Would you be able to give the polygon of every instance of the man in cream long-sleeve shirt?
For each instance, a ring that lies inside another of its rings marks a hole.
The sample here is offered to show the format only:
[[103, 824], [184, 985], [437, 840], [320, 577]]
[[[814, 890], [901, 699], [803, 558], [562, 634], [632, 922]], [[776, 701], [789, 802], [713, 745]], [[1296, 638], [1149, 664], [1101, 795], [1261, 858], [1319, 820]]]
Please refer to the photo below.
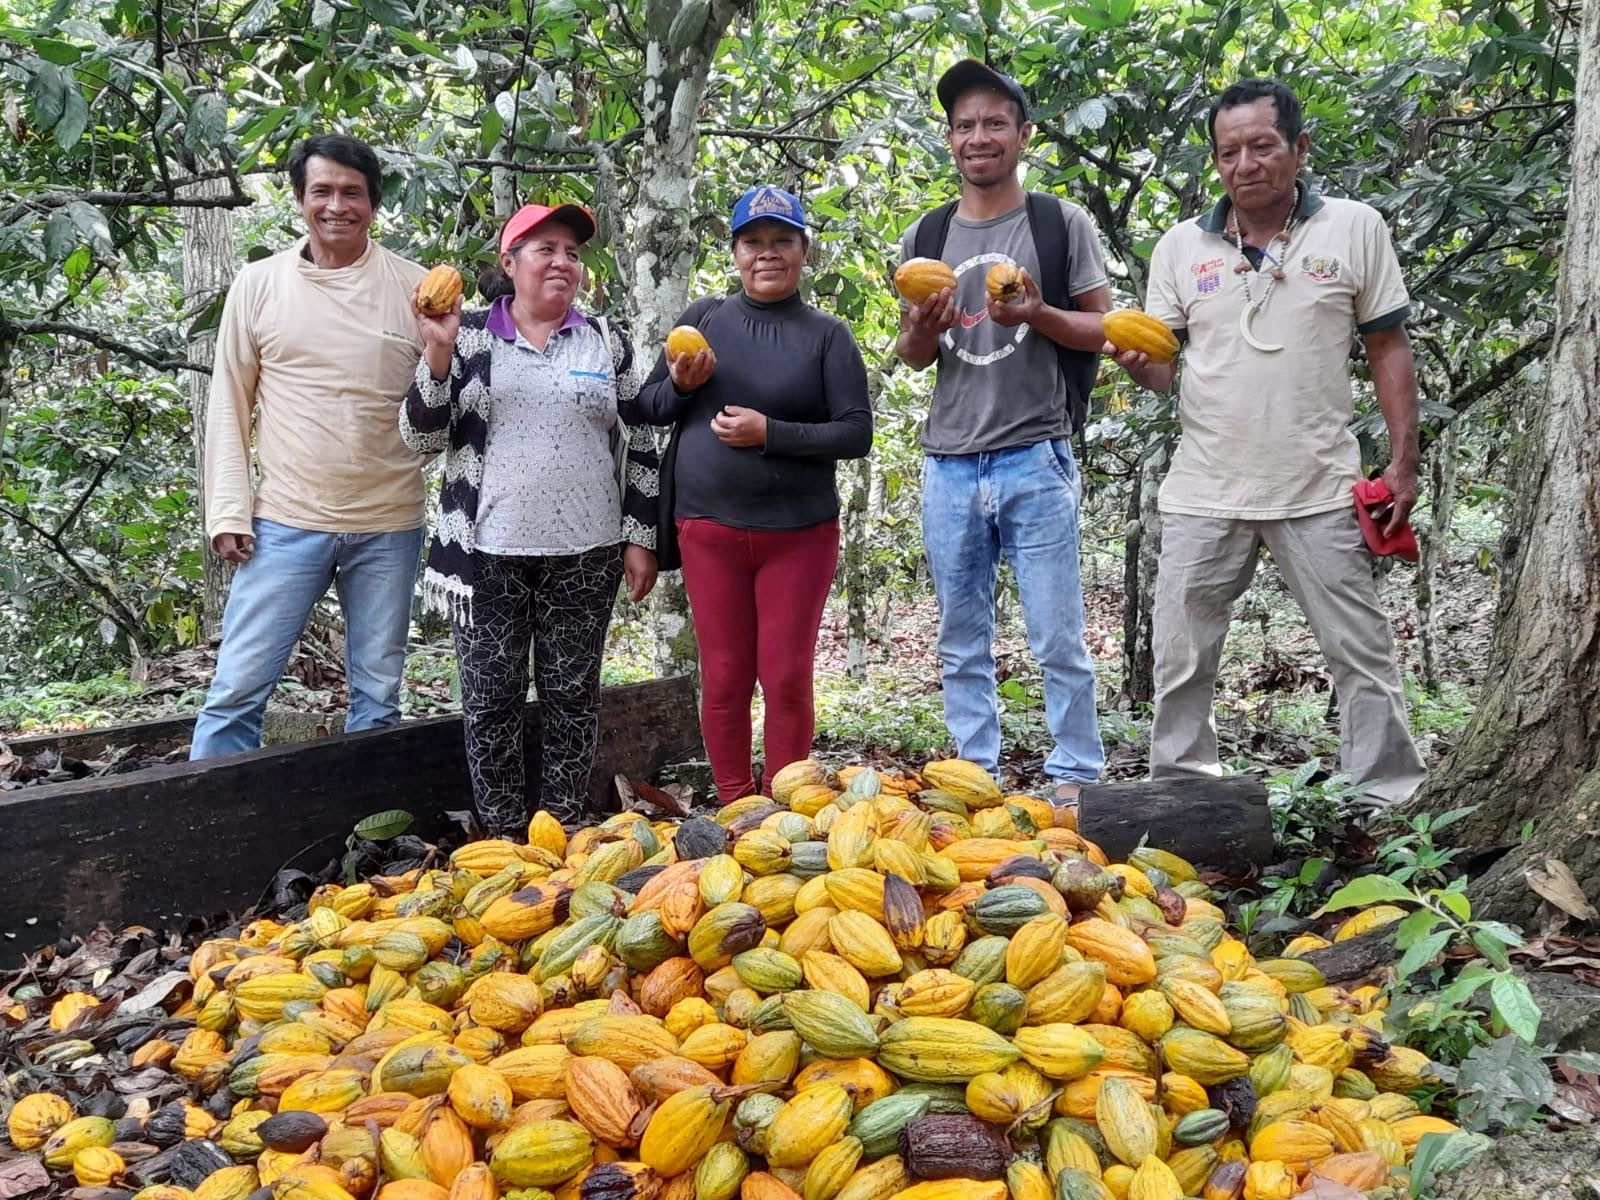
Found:
[[345, 619], [350, 731], [383, 727], [399, 720], [398, 698], [424, 519], [421, 461], [398, 436], [398, 409], [422, 349], [411, 301], [424, 269], [371, 242], [368, 233], [382, 188], [381, 168], [373, 150], [352, 138], [325, 134], [303, 142], [289, 157], [290, 178], [308, 236], [293, 247], [244, 268], [229, 291], [219, 332], [207, 417], [204, 470], [206, 534], [217, 554], [239, 564], [225, 611], [217, 671], [195, 729], [192, 759], [252, 749], [260, 744], [264, 710], [316, 602], [334, 584]]

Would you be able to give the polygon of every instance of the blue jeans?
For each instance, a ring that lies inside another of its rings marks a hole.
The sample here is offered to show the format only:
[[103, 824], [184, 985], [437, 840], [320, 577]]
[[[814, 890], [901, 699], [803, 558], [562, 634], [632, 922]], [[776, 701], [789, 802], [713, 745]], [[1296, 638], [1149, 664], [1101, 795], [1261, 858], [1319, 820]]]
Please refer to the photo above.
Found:
[[923, 512], [925, 546], [940, 609], [938, 649], [942, 664], [945, 717], [959, 755], [993, 772], [999, 763], [1000, 733], [993, 650], [996, 623], [995, 590], [1000, 554], [1004, 554], [1016, 577], [1029, 643], [1043, 670], [1047, 722], [1054, 744], [1043, 769], [1054, 780], [1081, 782], [1097, 780], [1105, 760], [1097, 723], [1095, 678], [1084, 640], [1085, 619], [1078, 557], [1080, 480], [1068, 441], [1059, 439], [1018, 448], [972, 455], [929, 455], [925, 461]]
[[314, 606], [333, 582], [346, 623], [346, 668], [350, 697], [347, 732], [390, 726], [399, 721], [398, 700], [423, 533], [421, 528], [390, 533], [342, 534], [304, 530], [257, 518], [254, 522], [254, 556], [235, 573], [223, 618], [223, 636], [216, 672], [194, 731], [191, 760], [250, 750], [260, 746], [265, 709]]

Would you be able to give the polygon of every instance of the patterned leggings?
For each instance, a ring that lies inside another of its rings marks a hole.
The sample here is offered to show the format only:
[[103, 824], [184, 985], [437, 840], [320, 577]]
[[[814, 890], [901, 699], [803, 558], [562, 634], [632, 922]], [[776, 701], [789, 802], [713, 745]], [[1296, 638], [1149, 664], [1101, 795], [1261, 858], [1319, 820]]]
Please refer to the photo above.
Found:
[[539, 805], [566, 825], [583, 820], [597, 739], [601, 664], [608, 625], [622, 573], [621, 545], [610, 545], [568, 556], [516, 557], [480, 553], [475, 556], [471, 624], [454, 623], [462, 700], [466, 750], [477, 815], [490, 837], [525, 838], [528, 819], [523, 737], [531, 643], [534, 661], [533, 680], [540, 706]]

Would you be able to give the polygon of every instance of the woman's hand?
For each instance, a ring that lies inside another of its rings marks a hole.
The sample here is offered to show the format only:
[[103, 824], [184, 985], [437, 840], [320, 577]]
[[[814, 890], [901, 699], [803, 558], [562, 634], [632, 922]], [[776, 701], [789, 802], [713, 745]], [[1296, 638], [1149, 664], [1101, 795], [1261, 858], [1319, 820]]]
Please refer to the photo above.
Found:
[[709, 380], [716, 368], [716, 355], [709, 347], [692, 355], [684, 354], [668, 360], [668, 371], [674, 386], [680, 393], [692, 392]]
[[462, 307], [462, 298], [458, 296], [449, 312], [437, 317], [426, 315], [417, 306], [417, 293], [421, 286], [420, 281], [413, 293], [412, 299], [419, 332], [424, 344], [424, 356], [427, 360], [432, 378], [442, 380], [449, 375], [450, 363], [459, 330]]
[[656, 583], [658, 570], [655, 552], [631, 543], [625, 546], [623, 554], [624, 574], [630, 601], [636, 604], [641, 602], [651, 591]]
[[737, 406], [726, 406], [711, 420], [711, 427], [714, 433], [723, 444], [736, 448], [753, 447], [764, 447], [767, 439], [767, 419], [765, 414], [753, 409]]

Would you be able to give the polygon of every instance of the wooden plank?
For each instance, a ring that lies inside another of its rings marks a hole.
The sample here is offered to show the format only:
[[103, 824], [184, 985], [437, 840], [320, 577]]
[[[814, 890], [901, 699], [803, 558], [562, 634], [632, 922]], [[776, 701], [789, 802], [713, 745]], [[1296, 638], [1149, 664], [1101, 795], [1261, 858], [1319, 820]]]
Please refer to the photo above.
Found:
[[1198, 777], [1105, 783], [1085, 786], [1079, 801], [1079, 832], [1099, 845], [1113, 861], [1122, 861], [1143, 839], [1148, 845], [1178, 854], [1198, 866], [1214, 867], [1233, 875], [1243, 875], [1248, 865], [1266, 866], [1277, 860], [1266, 789], [1259, 781], [1245, 777], [1216, 778]]
[[[355, 823], [376, 811], [402, 807], [418, 818], [413, 831], [430, 840], [446, 830], [445, 811], [471, 807], [459, 716], [449, 716], [192, 763], [179, 763], [113, 776], [0, 793], [0, 838], [8, 880], [0, 892], [0, 966], [16, 962], [28, 951], [63, 936], [86, 932], [98, 924], [144, 923], [159, 928], [248, 907], [283, 866], [317, 867], [338, 854]], [[613, 774], [649, 777], [669, 760], [696, 752], [701, 746], [693, 684], [683, 677], [608, 689], [603, 693], [599, 747], [590, 787], [597, 811], [610, 811]], [[536, 805], [538, 705], [528, 706], [529, 807]]]

